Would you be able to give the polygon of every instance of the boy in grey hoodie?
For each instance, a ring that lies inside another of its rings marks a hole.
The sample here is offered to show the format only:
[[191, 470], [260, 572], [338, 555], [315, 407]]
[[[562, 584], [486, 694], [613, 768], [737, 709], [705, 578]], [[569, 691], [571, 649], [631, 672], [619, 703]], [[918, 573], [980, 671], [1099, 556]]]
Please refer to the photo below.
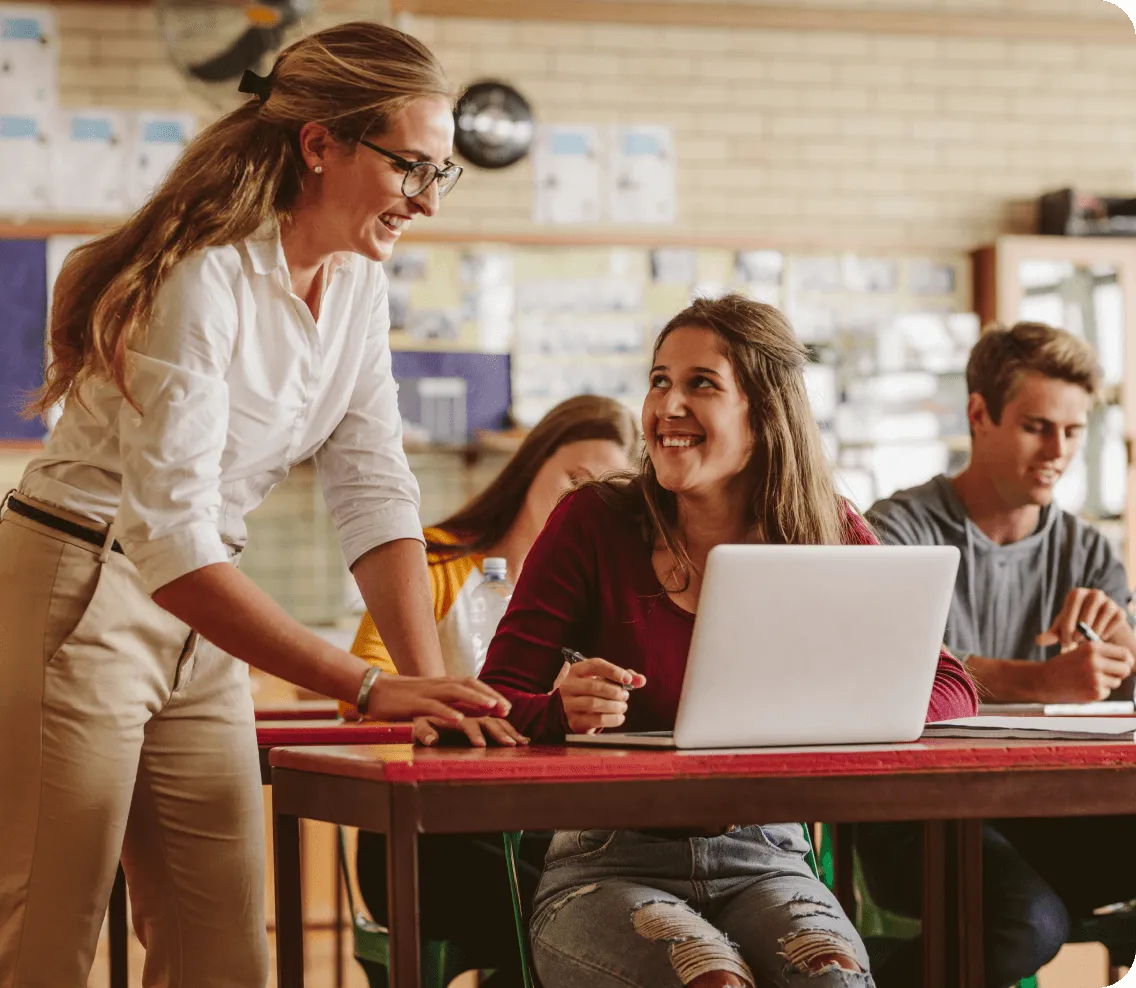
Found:
[[[945, 636], [948, 647], [964, 660], [984, 700], [991, 702], [1080, 702], [1132, 695], [1131, 676], [1136, 658], [1136, 643], [1128, 613], [1130, 595], [1123, 563], [1101, 532], [1053, 504], [1052, 490], [1080, 446], [1101, 376], [1091, 347], [1071, 334], [1039, 324], [1021, 323], [1010, 329], [988, 329], [972, 352], [967, 369], [971, 461], [954, 479], [942, 476], [876, 503], [868, 514], [885, 544], [958, 546], [962, 556]], [[1071, 916], [1088, 915], [1095, 907], [1136, 897], [1136, 859], [1126, 853], [1102, 861], [1102, 850], [1128, 847], [1136, 833], [1132, 817], [993, 821], [985, 827], [983, 862], [986, 982], [992, 988], [1004, 988], [1033, 973], [1055, 955], [1068, 936]], [[919, 827], [901, 824], [858, 826], [857, 843], [869, 890], [881, 906], [906, 915], [918, 915]], [[922, 981], [917, 940], [872, 967], [881, 988], [918, 986]], [[1102, 640], [1088, 642], [1076, 627], [1083, 620]]]

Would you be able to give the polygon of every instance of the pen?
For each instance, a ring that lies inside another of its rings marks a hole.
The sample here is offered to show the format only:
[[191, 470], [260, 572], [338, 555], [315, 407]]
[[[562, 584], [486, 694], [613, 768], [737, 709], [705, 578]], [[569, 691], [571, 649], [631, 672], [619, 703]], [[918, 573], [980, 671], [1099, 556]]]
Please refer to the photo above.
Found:
[[[587, 660], [588, 657], [575, 650], [565, 646], [561, 648], [561, 653], [567, 663], [574, 664]], [[635, 686], [610, 680], [606, 680], [626, 690], [630, 691], [639, 688]]]
[[1085, 639], [1090, 642], [1099, 642], [1103, 639], [1089, 626], [1083, 621], [1077, 621], [1077, 630], [1082, 634]]

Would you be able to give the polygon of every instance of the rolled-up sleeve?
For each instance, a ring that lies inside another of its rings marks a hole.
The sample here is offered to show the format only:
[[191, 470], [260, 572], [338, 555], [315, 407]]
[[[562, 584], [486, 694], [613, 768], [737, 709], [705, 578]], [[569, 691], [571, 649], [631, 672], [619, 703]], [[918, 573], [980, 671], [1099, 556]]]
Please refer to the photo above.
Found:
[[200, 567], [230, 559], [217, 528], [221, 506], [220, 478], [228, 424], [228, 390], [225, 378], [232, 356], [237, 324], [234, 290], [214, 257], [204, 254], [176, 265], [160, 289], [144, 339], [127, 354], [127, 386], [139, 410], [124, 402], [119, 416], [119, 438], [123, 468], [121, 502], [114, 531], [150, 593]]
[[316, 463], [328, 508], [337, 529], [344, 556], [349, 567], [369, 550], [392, 541], [412, 538], [423, 542], [419, 489], [402, 447], [402, 425], [397, 402], [397, 386], [392, 374], [386, 277], [380, 271], [363, 358], [346, 413], [316, 455]]

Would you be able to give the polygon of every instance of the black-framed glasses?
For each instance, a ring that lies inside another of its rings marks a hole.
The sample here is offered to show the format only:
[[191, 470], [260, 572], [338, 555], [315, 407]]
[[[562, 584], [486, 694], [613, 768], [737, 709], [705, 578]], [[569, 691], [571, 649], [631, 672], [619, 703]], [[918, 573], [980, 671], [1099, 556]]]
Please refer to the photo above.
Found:
[[464, 169], [454, 162], [441, 167], [429, 161], [411, 161], [361, 138], [359, 143], [393, 161], [397, 167], [405, 173], [402, 185], [402, 193], [409, 199], [423, 194], [436, 180], [439, 198], [446, 196], [460, 177]]

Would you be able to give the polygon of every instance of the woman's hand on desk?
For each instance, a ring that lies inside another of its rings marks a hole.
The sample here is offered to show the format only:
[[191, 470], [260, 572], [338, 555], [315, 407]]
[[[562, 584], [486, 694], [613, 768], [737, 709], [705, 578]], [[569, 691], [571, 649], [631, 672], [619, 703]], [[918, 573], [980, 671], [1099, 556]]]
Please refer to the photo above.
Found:
[[415, 743], [427, 746], [436, 744], [445, 734], [447, 741], [460, 740], [476, 747], [485, 747], [490, 743], [503, 746], [529, 745], [529, 739], [521, 734], [505, 719], [496, 717], [464, 718], [456, 728], [436, 718], [422, 717], [414, 719], [413, 734]]
[[457, 728], [464, 722], [466, 713], [476, 717], [506, 716], [511, 708], [509, 701], [483, 682], [473, 678], [460, 679], [449, 677], [428, 678], [398, 675], [382, 677], [376, 682], [369, 699], [367, 716], [372, 719], [386, 721], [406, 721], [418, 717], [428, 717], [440, 724]]
[[629, 693], [622, 684], [639, 688], [645, 684], [646, 679], [642, 674], [624, 669], [599, 657], [570, 664], [559, 686], [563, 707], [572, 733], [593, 733], [601, 729], [619, 727], [624, 723]]

